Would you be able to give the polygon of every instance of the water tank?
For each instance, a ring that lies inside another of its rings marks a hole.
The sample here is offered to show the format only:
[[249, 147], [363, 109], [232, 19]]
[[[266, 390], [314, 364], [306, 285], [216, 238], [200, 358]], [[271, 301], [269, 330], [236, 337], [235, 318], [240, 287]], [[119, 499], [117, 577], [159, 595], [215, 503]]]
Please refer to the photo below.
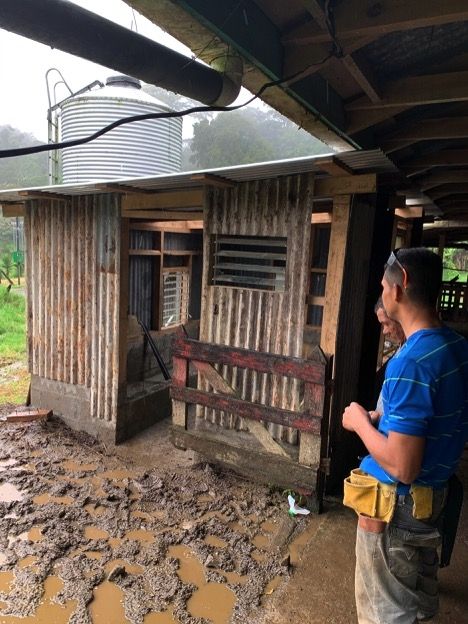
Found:
[[[62, 177], [64, 183], [70, 183], [147, 176], [180, 171], [182, 144], [182, 118], [170, 118], [168, 119], [139, 121], [121, 126], [88, 143], [62, 151]], [[103, 88], [77, 95], [63, 103], [61, 117], [61, 133], [63, 141], [86, 137], [113, 122], [122, 118], [142, 114], [171, 111], [167, 106], [142, 90], [139, 80], [125, 76], [111, 76]]]

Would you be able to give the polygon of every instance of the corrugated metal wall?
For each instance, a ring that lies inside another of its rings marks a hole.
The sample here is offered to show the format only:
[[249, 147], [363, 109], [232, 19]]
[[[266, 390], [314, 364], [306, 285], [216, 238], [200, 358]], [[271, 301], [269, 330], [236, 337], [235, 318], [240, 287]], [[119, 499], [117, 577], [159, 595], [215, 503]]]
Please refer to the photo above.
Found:
[[[257, 351], [302, 357], [305, 316], [305, 300], [310, 270], [309, 253], [312, 204], [313, 174], [300, 175], [241, 183], [234, 188], [213, 188], [208, 192], [204, 218], [204, 261], [200, 340], [214, 343], [253, 349]], [[285, 292], [276, 292], [210, 285], [210, 265], [211, 241], [213, 234], [287, 237], [286, 288]], [[300, 394], [298, 384], [295, 380], [237, 369], [223, 367], [222, 374], [239, 392], [243, 399], [294, 410], [299, 410]], [[242, 420], [234, 415], [216, 414], [210, 413], [207, 418], [227, 428], [243, 428]], [[275, 438], [297, 444], [297, 432], [277, 425], [268, 425]]]
[[115, 422], [117, 412], [119, 341], [120, 205], [116, 195], [101, 194], [93, 196], [78, 196], [66, 201], [58, 201], [46, 199], [30, 200], [27, 205], [25, 224], [27, 254], [29, 334], [28, 339], [30, 372], [44, 378], [89, 388], [91, 400], [90, 417]]
[[[148, 328], [152, 328], [153, 306], [153, 288], [155, 276], [155, 257], [132, 255], [129, 258], [129, 313], [136, 316], [140, 320], [145, 323]], [[130, 230], [130, 249], [154, 249], [154, 233], [150, 231]]]

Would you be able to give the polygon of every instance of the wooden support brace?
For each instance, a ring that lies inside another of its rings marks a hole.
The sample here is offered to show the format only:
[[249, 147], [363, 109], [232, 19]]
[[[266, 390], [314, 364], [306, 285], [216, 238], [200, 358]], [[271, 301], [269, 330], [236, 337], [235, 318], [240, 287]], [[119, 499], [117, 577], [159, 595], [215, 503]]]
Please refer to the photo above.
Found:
[[[192, 363], [196, 369], [217, 392], [241, 399], [238, 393], [218, 372], [210, 363], [193, 360]], [[271, 435], [261, 422], [250, 420], [248, 424], [249, 431], [253, 434], [264, 448], [269, 452], [287, 457], [289, 456], [278, 443], [273, 439]]]
[[[188, 361], [183, 358], [173, 357], [173, 363], [172, 386], [178, 388], [185, 389], [188, 379]], [[187, 404], [181, 400], [173, 399], [172, 412], [172, 422], [174, 426], [178, 426], [187, 429]]]

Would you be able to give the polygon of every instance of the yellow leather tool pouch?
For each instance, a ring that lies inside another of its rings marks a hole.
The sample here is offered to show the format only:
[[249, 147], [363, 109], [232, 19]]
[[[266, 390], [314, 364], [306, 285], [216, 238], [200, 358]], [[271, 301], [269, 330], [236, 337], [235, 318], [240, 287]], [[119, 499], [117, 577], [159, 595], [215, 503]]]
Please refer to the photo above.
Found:
[[413, 484], [410, 488], [410, 493], [413, 500], [413, 518], [420, 520], [428, 519], [432, 516], [433, 504], [433, 491], [432, 487], [423, 486], [421, 485]]
[[373, 518], [377, 518], [385, 522], [389, 522], [393, 515], [396, 504], [396, 485], [391, 485], [383, 484], [373, 477], [365, 473], [359, 469], [354, 469], [344, 481], [344, 495], [343, 504], [354, 509], [357, 513]]

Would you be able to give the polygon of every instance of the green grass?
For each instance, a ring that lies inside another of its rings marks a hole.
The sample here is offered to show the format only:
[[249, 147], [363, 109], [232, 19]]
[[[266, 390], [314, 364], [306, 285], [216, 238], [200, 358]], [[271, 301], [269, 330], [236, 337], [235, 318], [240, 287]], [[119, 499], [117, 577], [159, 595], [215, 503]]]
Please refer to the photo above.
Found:
[[26, 332], [25, 301], [25, 297], [12, 292], [8, 292], [6, 287], [0, 286], [0, 362], [23, 360], [26, 354]]
[[461, 271], [454, 269], [450, 269], [444, 268], [443, 275], [443, 279], [444, 281], [448, 281], [457, 276], [458, 275], [459, 277], [458, 282], [462, 283], [466, 283], [468, 275], [468, 271]]

